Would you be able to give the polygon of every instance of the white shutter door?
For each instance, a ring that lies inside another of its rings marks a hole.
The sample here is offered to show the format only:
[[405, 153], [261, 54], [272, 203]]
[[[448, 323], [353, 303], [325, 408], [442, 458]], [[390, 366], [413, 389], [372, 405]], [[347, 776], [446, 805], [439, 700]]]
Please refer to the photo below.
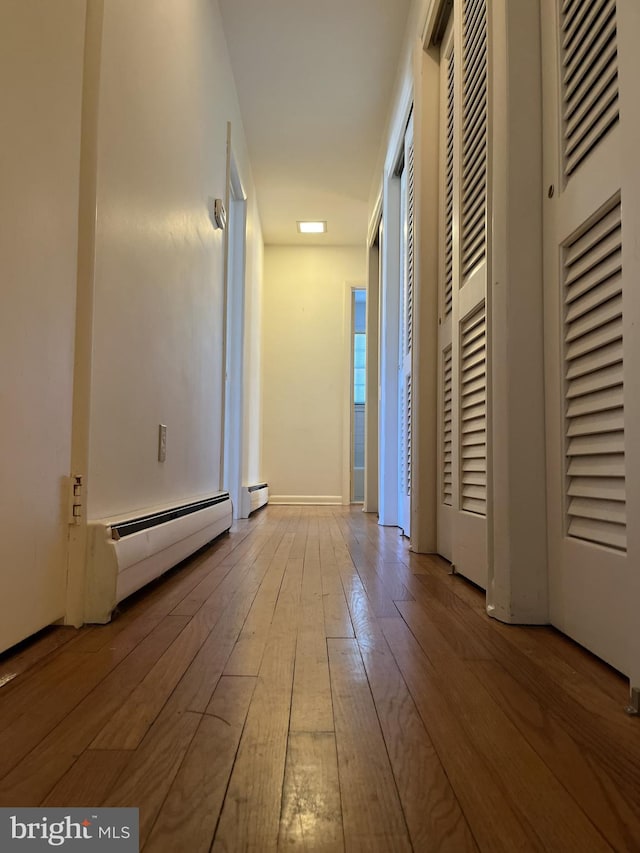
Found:
[[454, 87], [454, 156], [457, 166], [453, 197], [453, 230], [454, 234], [452, 303], [453, 449], [454, 511], [452, 557], [456, 570], [484, 588], [487, 584], [486, 483], [486, 370], [487, 330], [485, 312], [487, 265], [487, 162], [488, 140], [487, 101], [487, 0], [461, 0], [455, 8], [456, 57]]
[[[640, 672], [635, 614], [640, 603], [637, 525], [627, 525], [633, 503], [638, 510], [638, 461], [633, 451], [638, 439], [638, 335], [624, 333], [639, 322], [639, 300], [634, 292], [639, 268], [634, 236], [640, 219], [633, 201], [628, 206], [634, 219], [628, 219], [626, 199], [637, 193], [637, 142], [639, 112], [635, 106], [639, 65], [634, 37], [626, 38], [626, 56], [622, 56], [618, 13], [621, 9], [640, 25], [636, 0], [543, 0], [544, 149], [545, 199], [545, 321], [550, 615], [553, 623], [625, 673]], [[627, 139], [623, 135], [622, 67], [627, 68]]]
[[406, 536], [410, 536], [411, 497], [412, 399], [412, 353], [414, 285], [415, 217], [415, 159], [412, 115], [409, 121], [405, 135], [404, 146], [404, 166], [401, 178], [401, 215], [403, 227], [401, 233], [401, 277], [402, 289], [400, 319], [399, 388], [399, 431], [400, 437], [399, 460], [399, 525]]

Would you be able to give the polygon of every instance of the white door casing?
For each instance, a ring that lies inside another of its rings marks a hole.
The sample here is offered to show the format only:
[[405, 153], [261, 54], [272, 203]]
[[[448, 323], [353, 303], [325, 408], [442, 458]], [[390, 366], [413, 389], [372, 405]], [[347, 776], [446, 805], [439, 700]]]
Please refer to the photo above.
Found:
[[381, 237], [381, 197], [374, 231], [369, 240], [366, 315], [366, 361], [367, 365], [366, 378], [366, 397], [367, 401], [365, 439], [365, 489], [364, 512], [377, 512], [378, 506], [378, 444], [379, 432], [378, 428], [379, 408], [379, 307], [380, 285], [382, 276]]

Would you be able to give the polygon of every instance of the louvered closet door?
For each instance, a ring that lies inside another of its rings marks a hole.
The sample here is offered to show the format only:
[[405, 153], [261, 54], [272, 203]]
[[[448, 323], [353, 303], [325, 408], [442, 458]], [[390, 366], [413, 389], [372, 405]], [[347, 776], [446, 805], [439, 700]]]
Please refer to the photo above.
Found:
[[449, 560], [453, 559], [452, 539], [454, 509], [453, 456], [454, 452], [453, 431], [453, 384], [452, 318], [454, 283], [454, 181], [457, 177], [457, 165], [454, 153], [454, 112], [455, 58], [453, 32], [453, 18], [451, 18], [441, 45], [440, 54], [440, 166], [439, 261], [439, 350], [438, 373], [439, 378], [438, 399], [438, 494], [437, 543], [438, 553]]
[[414, 223], [414, 213], [415, 205], [413, 116], [411, 116], [406, 130], [404, 144], [404, 166], [401, 176], [401, 215], [402, 219], [401, 240], [401, 280], [402, 284], [399, 338], [399, 437], [399, 512], [399, 526], [408, 538], [410, 534], [412, 447], [412, 353], [414, 274], [414, 248], [415, 244]]
[[622, 164], [619, 83], [618, 9], [614, 0], [543, 0], [543, 15], [545, 226], [545, 318], [550, 609], [551, 622], [624, 672], [630, 673], [632, 638], [636, 632], [638, 563], [629, 560], [629, 548], [639, 522], [629, 517], [628, 488], [638, 491], [637, 476], [632, 484], [627, 460], [630, 437], [637, 428], [627, 417], [629, 396], [638, 394], [637, 368], [627, 363], [631, 342], [626, 338], [624, 310], [634, 307], [630, 288], [638, 286], [630, 275], [636, 237], [625, 218], [625, 174]]
[[[453, 137], [454, 180], [452, 196], [451, 323], [452, 382], [452, 494], [453, 506], [452, 559], [457, 571], [486, 589], [487, 582], [487, 444], [486, 413], [487, 403], [486, 358], [488, 346], [485, 303], [487, 270], [487, 162], [488, 140], [487, 105], [487, 0], [461, 0], [454, 8]], [[445, 317], [448, 298], [447, 258], [445, 254]], [[449, 100], [451, 79], [447, 80], [447, 95]]]

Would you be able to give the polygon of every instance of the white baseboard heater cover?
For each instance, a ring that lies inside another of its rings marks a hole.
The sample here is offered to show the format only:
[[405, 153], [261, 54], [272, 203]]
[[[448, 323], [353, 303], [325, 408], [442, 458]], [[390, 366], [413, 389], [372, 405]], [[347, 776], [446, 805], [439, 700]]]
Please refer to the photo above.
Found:
[[221, 492], [190, 502], [128, 517], [114, 517], [88, 522], [87, 574], [85, 600], [85, 622], [108, 623], [114, 609], [119, 602], [168, 570], [231, 527], [232, 521], [232, 504], [228, 492]]
[[250, 486], [243, 486], [241, 490], [240, 503], [240, 518], [248, 518], [251, 513], [268, 503], [269, 497], [268, 484], [263, 483]]

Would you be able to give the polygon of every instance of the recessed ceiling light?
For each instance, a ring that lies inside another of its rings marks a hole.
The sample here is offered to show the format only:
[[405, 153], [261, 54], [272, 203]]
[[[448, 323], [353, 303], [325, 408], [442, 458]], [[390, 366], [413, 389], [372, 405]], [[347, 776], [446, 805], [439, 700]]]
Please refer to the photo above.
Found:
[[327, 225], [326, 221], [298, 221], [297, 224], [298, 232], [306, 234], [316, 234], [325, 233], [327, 230]]

